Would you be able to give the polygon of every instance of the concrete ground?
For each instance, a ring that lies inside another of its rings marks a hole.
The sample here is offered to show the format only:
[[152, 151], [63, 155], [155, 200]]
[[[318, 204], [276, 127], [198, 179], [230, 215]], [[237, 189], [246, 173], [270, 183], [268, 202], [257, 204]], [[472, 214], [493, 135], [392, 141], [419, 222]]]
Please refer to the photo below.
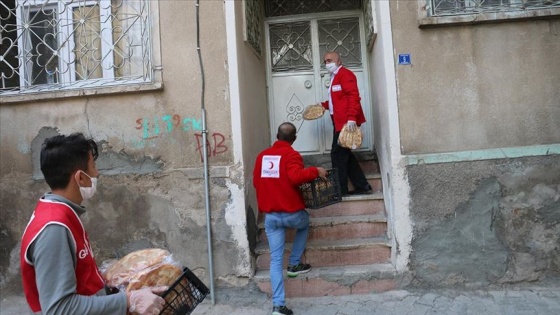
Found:
[[[388, 314], [393, 315], [456, 314], [491, 315], [495, 314], [520, 315], [540, 314], [545, 315], [560, 314], [560, 285], [553, 284], [545, 286], [528, 286], [482, 290], [451, 290], [447, 289], [433, 290], [398, 290], [375, 294], [346, 296], [330, 296], [314, 298], [293, 298], [287, 299], [287, 305], [293, 310], [295, 315], [327, 315]], [[259, 291], [257, 287], [253, 285], [239, 288], [217, 288], [214, 296], [216, 304], [212, 305], [210, 295], [194, 310], [193, 315], [211, 314], [222, 315], [258, 315], [271, 314], [272, 303], [270, 297]], [[19, 296], [2, 296], [0, 300], [0, 315], [13, 315], [30, 314], [23, 298]]]

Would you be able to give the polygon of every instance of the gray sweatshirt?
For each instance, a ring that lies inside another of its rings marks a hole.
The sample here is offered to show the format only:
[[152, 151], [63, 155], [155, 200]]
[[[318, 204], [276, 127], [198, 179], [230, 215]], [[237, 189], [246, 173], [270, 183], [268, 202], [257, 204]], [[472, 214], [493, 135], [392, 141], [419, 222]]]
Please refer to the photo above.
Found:
[[[76, 260], [76, 252], [71, 232], [63, 226], [56, 224], [49, 224], [30, 245], [27, 255], [28, 259], [34, 263], [37, 284], [42, 312], [36, 313], [45, 315], [58, 314], [111, 315], [125, 315], [127, 310], [126, 292], [121, 292], [111, 295], [105, 295], [104, 289], [93, 296], [85, 296], [76, 294], [76, 278], [75, 274]], [[79, 216], [85, 213], [85, 208], [72, 202], [61, 196], [50, 193], [43, 195], [44, 199], [62, 202], [70, 206]]]

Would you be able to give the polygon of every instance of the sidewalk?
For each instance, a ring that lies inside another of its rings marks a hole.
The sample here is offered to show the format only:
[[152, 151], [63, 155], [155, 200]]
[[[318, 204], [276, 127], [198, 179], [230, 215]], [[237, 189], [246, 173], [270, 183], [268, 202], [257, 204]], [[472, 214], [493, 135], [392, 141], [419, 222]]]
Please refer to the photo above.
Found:
[[[287, 305], [298, 315], [369, 315], [378, 314], [401, 315], [448, 314], [499, 315], [503, 314], [512, 315], [530, 315], [534, 314], [545, 315], [560, 314], [560, 286], [537, 287], [525, 286], [519, 288], [509, 289], [461, 291], [449, 290], [397, 290], [376, 294], [311, 298], [297, 298], [287, 299]], [[271, 300], [267, 295], [261, 292], [253, 285], [239, 288], [217, 288], [215, 295], [216, 305], [212, 305], [210, 296], [194, 310], [193, 315], [211, 314], [220, 315], [270, 315], [272, 306]], [[0, 315], [16, 315], [29, 314], [25, 300], [21, 297], [3, 297], [0, 301]]]
[[[467, 314], [480, 315], [499, 314], [518, 315], [540, 314], [545, 315], [560, 314], [560, 287], [525, 287], [521, 289], [464, 291], [442, 290], [402, 290], [392, 291], [376, 294], [312, 298], [293, 298], [287, 300], [287, 306], [291, 308], [296, 315], [359, 315], [386, 314], [395, 315], [408, 314], [412, 315], [429, 314]], [[241, 290], [216, 290], [216, 305], [211, 305], [209, 296], [192, 314], [231, 314], [245, 314], [258, 315], [271, 314], [271, 300], [265, 295], [252, 289], [245, 288]]]

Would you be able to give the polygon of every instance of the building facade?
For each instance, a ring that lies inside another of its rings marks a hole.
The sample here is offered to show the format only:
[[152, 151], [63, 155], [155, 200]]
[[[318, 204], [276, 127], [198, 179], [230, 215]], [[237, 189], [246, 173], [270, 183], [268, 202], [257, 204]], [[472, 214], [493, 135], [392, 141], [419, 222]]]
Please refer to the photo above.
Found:
[[560, 57], [560, 3], [556, 1], [322, 1], [107, 1], [7, 1], [1, 20], [0, 173], [1, 237], [0, 286], [19, 293], [19, 240], [38, 198], [48, 190], [38, 166], [42, 140], [53, 135], [82, 132], [100, 144], [101, 153], [97, 163], [100, 173], [98, 194], [88, 204], [84, 219], [98, 262], [139, 246], [167, 247], [177, 259], [208, 281], [211, 273], [217, 282], [242, 286], [254, 276], [258, 213], [251, 178], [255, 155], [273, 142], [278, 123], [290, 121], [300, 128], [296, 148], [308, 157], [328, 156], [332, 130], [328, 117], [307, 123], [301, 117], [304, 106], [326, 100], [328, 83], [321, 60], [323, 52], [335, 50], [342, 53], [344, 64], [357, 74], [365, 117], [363, 154], [375, 154], [379, 162], [393, 267], [397, 273], [412, 275], [414, 285], [484, 285], [538, 280], [560, 270]]

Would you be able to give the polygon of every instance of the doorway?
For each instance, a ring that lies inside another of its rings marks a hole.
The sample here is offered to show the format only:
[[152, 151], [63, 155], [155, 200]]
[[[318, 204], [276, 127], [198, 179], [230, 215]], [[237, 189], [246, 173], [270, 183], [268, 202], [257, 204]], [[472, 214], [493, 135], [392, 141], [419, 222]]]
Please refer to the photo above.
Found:
[[327, 52], [336, 51], [340, 53], [344, 66], [353, 71], [357, 78], [363, 111], [368, 122], [360, 127], [363, 133], [363, 145], [359, 151], [373, 151], [370, 98], [368, 84], [367, 63], [363, 19], [361, 11], [341, 11], [270, 19], [266, 22], [267, 66], [268, 92], [271, 133], [272, 137], [271, 142], [275, 141], [277, 126], [283, 122], [292, 122], [298, 129], [298, 139], [293, 146], [296, 150], [305, 155], [330, 153], [333, 133], [332, 121], [327, 111], [322, 118], [304, 122], [302, 114], [306, 106], [328, 100], [328, 90], [330, 82], [330, 76], [322, 64], [323, 55]]

